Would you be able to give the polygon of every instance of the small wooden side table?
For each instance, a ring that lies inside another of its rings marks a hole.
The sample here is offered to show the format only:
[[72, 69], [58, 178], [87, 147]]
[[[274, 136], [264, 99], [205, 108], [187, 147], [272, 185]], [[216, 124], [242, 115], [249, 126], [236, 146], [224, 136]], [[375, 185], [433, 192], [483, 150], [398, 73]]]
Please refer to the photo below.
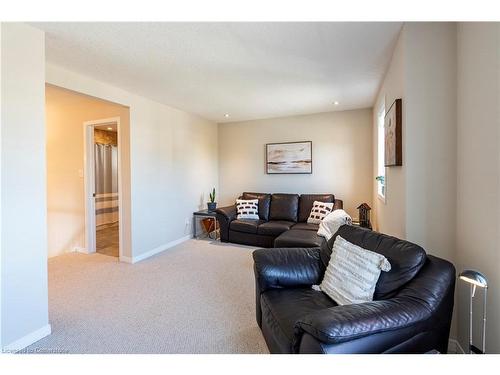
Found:
[[[196, 229], [197, 227], [197, 218], [206, 218], [213, 219], [214, 223], [215, 240], [219, 239], [218, 234], [218, 224], [217, 220], [216, 213], [215, 211], [209, 211], [206, 209], [198, 211], [194, 212], [193, 213], [193, 238], [198, 238]], [[209, 232], [207, 236], [208, 237], [210, 237], [210, 233], [212, 233], [213, 232]]]

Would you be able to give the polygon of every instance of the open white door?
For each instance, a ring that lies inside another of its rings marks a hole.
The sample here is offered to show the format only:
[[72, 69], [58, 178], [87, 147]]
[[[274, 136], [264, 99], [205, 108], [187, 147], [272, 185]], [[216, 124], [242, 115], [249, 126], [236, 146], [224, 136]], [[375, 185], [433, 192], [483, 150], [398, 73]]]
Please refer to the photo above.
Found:
[[[118, 166], [120, 166], [121, 157], [120, 122], [120, 117], [84, 122], [84, 173], [85, 197], [86, 201], [85, 208], [85, 249], [87, 253], [92, 253], [96, 252], [96, 195], [95, 172], [94, 133], [95, 126], [110, 125], [116, 125], [117, 129], [118, 143]], [[122, 256], [123, 233], [122, 228], [122, 191], [120, 167], [118, 167], [118, 198], [119, 230], [119, 256]]]

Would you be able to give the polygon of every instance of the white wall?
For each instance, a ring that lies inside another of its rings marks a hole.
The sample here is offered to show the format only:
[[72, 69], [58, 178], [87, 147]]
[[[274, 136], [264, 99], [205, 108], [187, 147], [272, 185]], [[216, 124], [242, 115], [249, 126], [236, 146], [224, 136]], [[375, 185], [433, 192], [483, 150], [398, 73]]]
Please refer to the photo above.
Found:
[[[401, 238], [405, 238], [406, 234], [406, 222], [405, 218], [406, 206], [406, 163], [405, 159], [406, 127], [405, 115], [406, 111], [405, 84], [404, 77], [405, 53], [405, 33], [401, 31], [387, 72], [382, 83], [374, 105], [373, 116], [373, 178], [371, 181], [374, 196], [373, 201], [374, 205], [373, 220], [374, 227], [380, 232], [392, 235]], [[403, 145], [403, 165], [385, 168], [386, 188], [385, 202], [378, 198], [377, 185], [375, 178], [378, 174], [378, 162], [377, 158], [378, 154], [378, 116], [381, 109], [387, 111], [393, 102], [397, 98], [402, 98], [402, 107], [403, 121], [402, 125]]]
[[[370, 108], [361, 110], [343, 111], [279, 118], [219, 124], [219, 165], [220, 205], [231, 204], [244, 191], [299, 193], [332, 193], [338, 198], [344, 200], [344, 207], [349, 214], [357, 218], [357, 206], [365, 201], [372, 206], [372, 131], [371, 126], [372, 112]], [[269, 175], [265, 173], [265, 143], [304, 141], [312, 141], [313, 153], [313, 173], [300, 175]]]
[[48, 253], [49, 257], [72, 251], [78, 248], [85, 248], [85, 198], [83, 173], [84, 167], [84, 141], [83, 122], [116, 117], [120, 117], [120, 137], [121, 159], [120, 172], [128, 177], [122, 179], [123, 190], [129, 193], [122, 196], [123, 218], [123, 231], [125, 235], [120, 245], [125, 256], [131, 257], [130, 230], [130, 166], [129, 109], [121, 105], [97, 99], [54, 86], [46, 85], [46, 128], [47, 150], [47, 198], [48, 220]]
[[[402, 98], [403, 106], [403, 125], [402, 129], [403, 143], [403, 167], [386, 167], [387, 194], [385, 203], [376, 198], [376, 184], [374, 184], [376, 227], [379, 231], [403, 238], [420, 245], [429, 253], [456, 263], [456, 227], [454, 221], [457, 212], [456, 161], [457, 118], [456, 91], [457, 72], [456, 23], [406, 23], [401, 31], [392, 60], [376, 100], [373, 123], [373, 129], [377, 128], [376, 110], [384, 100], [387, 109], [397, 97]], [[377, 158], [377, 132], [374, 130], [374, 158]], [[451, 337], [456, 337], [456, 312], [452, 327]], [[373, 166], [373, 177], [378, 174], [376, 161]]]
[[1, 41], [2, 39], [2, 30], [3, 28], [0, 22], [0, 348], [3, 348], [2, 342], [2, 308], [3, 302], [2, 304], [3, 275], [2, 271], [3, 267], [3, 261], [2, 263], [3, 254], [2, 247], [3, 249], [2, 240], [2, 198], [1, 200], [2, 192], [1, 184], [2, 177], [1, 173], [2, 155], [2, 141], [1, 143], [2, 135], [2, 102], [2, 90], [1, 88], [3, 84], [2, 81], [2, 49], [3, 49]]
[[44, 96], [45, 55], [44, 46], [44, 33], [27, 25], [12, 23], [1, 23], [2, 74], [1, 89], [1, 222], [2, 281], [1, 306], [2, 343], [5, 349], [13, 349], [25, 346], [50, 333], [48, 317], [46, 206]]
[[[377, 226], [380, 231], [402, 237], [419, 244], [425, 248], [427, 252], [453, 261], [455, 248], [455, 227], [449, 223], [455, 215], [456, 177], [456, 27], [454, 23], [406, 23], [403, 28], [389, 69], [378, 96], [377, 103], [385, 98], [387, 109], [397, 97], [403, 98], [403, 167], [386, 167], [387, 179], [387, 195], [385, 205], [377, 199], [376, 206]], [[374, 175], [378, 174], [375, 167]]]
[[[481, 270], [489, 278], [487, 341], [486, 350], [491, 353], [500, 353], [500, 272], [500, 137], [500, 119], [498, 109], [500, 105], [500, 28], [498, 23], [460, 23], [458, 29], [458, 137], [457, 156], [458, 160], [457, 193], [457, 269], [471, 268]], [[458, 295], [458, 338], [463, 348], [467, 349], [468, 331], [468, 287], [460, 282], [457, 287]], [[474, 340], [475, 346], [480, 346], [480, 323], [482, 295], [479, 291], [474, 312], [476, 322]]]
[[407, 167], [406, 180], [406, 194], [407, 198], [406, 219], [407, 238], [422, 245], [428, 252], [453, 261], [455, 250], [455, 226], [450, 224], [456, 212], [456, 23], [408, 23], [405, 27], [407, 45], [406, 52], [405, 88], [406, 92], [406, 143], [405, 154]]
[[170, 243], [191, 235], [191, 226], [192, 212], [206, 206], [208, 193], [213, 187], [217, 187], [218, 176], [217, 165], [217, 124], [193, 115], [133, 94], [124, 90], [47, 63], [46, 78], [48, 83], [124, 105], [130, 107], [131, 223], [132, 257], [136, 258], [149, 252], [165, 248]]

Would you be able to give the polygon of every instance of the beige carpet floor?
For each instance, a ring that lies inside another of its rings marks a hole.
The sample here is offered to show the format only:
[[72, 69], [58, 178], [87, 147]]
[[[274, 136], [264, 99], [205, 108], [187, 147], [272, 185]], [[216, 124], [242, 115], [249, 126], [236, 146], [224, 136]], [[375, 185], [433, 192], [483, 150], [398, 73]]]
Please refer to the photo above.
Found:
[[255, 321], [253, 261], [251, 255], [253, 248], [204, 240], [190, 240], [160, 254], [133, 265], [118, 262], [117, 258], [96, 254], [89, 255], [73, 253], [51, 258], [49, 262], [49, 318], [54, 333], [27, 348], [28, 353], [35, 351], [77, 353], [268, 353], [263, 337]]

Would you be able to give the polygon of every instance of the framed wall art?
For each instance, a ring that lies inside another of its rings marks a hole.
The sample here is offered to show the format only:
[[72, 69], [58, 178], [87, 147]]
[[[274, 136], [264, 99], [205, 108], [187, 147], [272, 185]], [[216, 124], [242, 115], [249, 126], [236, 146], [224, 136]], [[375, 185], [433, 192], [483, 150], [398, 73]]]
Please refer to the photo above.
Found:
[[389, 109], [386, 113], [384, 123], [384, 153], [385, 151], [384, 163], [386, 167], [395, 166], [402, 166], [402, 99], [396, 99]]
[[312, 174], [312, 141], [303, 141], [301, 142], [271, 143], [266, 145], [266, 174]]

